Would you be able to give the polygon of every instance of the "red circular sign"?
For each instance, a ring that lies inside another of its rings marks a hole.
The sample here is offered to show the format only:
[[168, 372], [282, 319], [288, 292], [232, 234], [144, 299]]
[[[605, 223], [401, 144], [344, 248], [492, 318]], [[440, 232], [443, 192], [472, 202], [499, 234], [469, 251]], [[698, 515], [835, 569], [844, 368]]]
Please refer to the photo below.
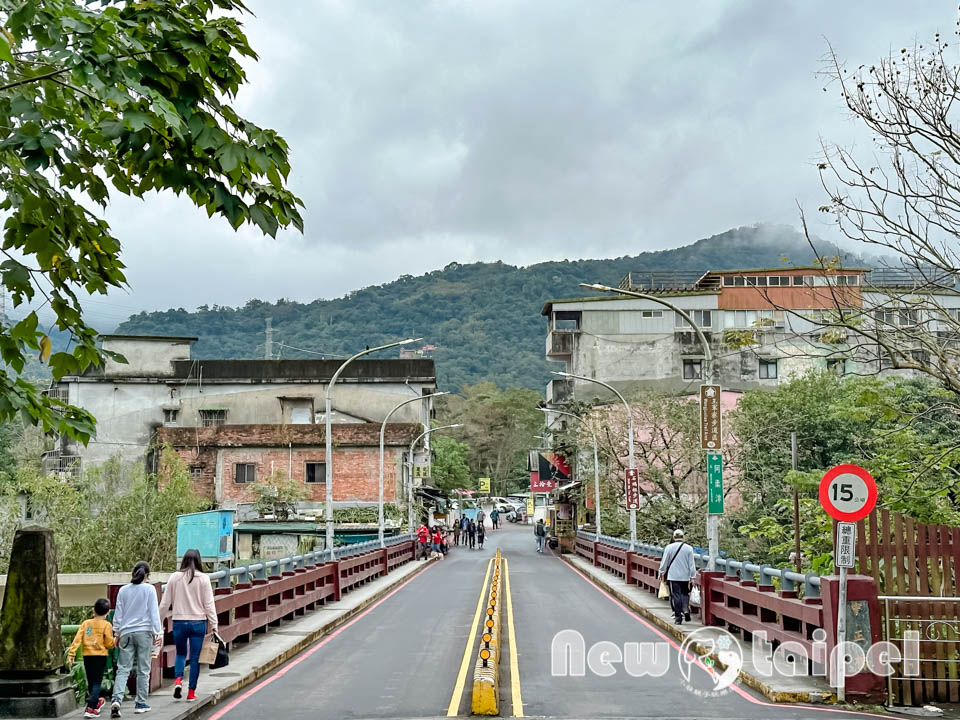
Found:
[[875, 480], [866, 469], [852, 464], [842, 464], [832, 468], [824, 474], [819, 486], [819, 501], [830, 517], [840, 521], [855, 522], [867, 516], [874, 509], [878, 494]]

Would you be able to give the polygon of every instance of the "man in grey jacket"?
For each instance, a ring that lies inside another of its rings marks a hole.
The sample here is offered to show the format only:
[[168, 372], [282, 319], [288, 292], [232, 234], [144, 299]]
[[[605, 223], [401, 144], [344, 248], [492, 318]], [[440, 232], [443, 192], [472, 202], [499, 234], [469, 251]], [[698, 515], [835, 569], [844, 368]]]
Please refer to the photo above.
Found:
[[691, 582], [696, 576], [695, 558], [693, 548], [684, 541], [684, 533], [682, 529], [676, 529], [673, 535], [674, 541], [665, 548], [659, 569], [661, 580], [665, 579], [669, 585], [671, 605], [675, 616], [675, 623], [680, 626], [684, 619], [691, 621], [689, 605]]

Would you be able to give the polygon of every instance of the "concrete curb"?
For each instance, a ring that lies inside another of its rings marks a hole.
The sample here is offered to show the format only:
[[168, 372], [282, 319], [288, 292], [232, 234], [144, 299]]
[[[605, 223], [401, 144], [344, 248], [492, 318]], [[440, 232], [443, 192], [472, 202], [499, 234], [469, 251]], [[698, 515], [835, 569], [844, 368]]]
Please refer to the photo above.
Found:
[[[745, 685], [755, 690], [768, 700], [775, 703], [810, 703], [817, 704], [826, 703], [833, 704], [837, 702], [835, 694], [805, 691], [783, 691], [777, 690], [759, 678], [741, 671], [738, 679]], [[677, 626], [652, 613], [603, 578], [594, 576], [590, 579], [615, 598], [662, 631], [681, 643], [685, 641], [686, 637], [682, 630]], [[707, 654], [710, 648], [695, 641], [691, 646], [699, 655]], [[558, 556], [572, 568], [580, 572], [579, 568], [564, 555]], [[718, 660], [714, 652], [709, 655], [721, 668], [727, 667]]]
[[[436, 561], [435, 557], [421, 563], [418, 569], [402, 577], [396, 578], [379, 590], [373, 595], [306, 636], [296, 644], [241, 678], [209, 695], [199, 698], [194, 702], [184, 706], [182, 711], [165, 720], [185, 720], [196, 717], [226, 700], [243, 688], [253, 684], [261, 678], [308, 648], [336, 628], [345, 624], [401, 584], [415, 577], [430, 565]], [[109, 705], [107, 711], [103, 716], [109, 718]], [[409, 562], [418, 562], [416, 559]]]

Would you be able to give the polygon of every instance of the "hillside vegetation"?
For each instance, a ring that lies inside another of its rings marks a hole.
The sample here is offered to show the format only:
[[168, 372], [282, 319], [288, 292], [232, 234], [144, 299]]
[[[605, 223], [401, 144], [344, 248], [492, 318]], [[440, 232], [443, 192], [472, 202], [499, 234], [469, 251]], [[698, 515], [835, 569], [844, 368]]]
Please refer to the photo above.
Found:
[[[429, 353], [436, 361], [440, 387], [452, 389], [490, 379], [501, 387], [525, 387], [542, 391], [549, 376], [550, 365], [544, 358], [545, 319], [539, 315], [545, 301], [588, 294], [577, 286], [583, 281], [617, 285], [626, 272], [647, 269], [720, 269], [770, 267], [810, 264], [815, 257], [803, 236], [791, 227], [760, 225], [733, 229], [684, 247], [612, 259], [546, 262], [520, 268], [502, 263], [452, 264], [419, 277], [405, 276], [387, 284], [359, 289], [341, 298], [303, 303], [281, 300], [273, 304], [254, 299], [240, 308], [202, 306], [192, 313], [182, 308], [136, 314], [116, 328], [118, 333], [198, 336], [194, 356], [228, 358], [263, 357], [265, 320], [272, 317], [275, 344], [282, 358], [349, 355], [358, 349], [412, 336], [425, 338], [425, 343], [437, 347]], [[836, 253], [836, 249], [817, 248], [822, 253]], [[848, 264], [856, 263], [858, 258], [846, 258]]]

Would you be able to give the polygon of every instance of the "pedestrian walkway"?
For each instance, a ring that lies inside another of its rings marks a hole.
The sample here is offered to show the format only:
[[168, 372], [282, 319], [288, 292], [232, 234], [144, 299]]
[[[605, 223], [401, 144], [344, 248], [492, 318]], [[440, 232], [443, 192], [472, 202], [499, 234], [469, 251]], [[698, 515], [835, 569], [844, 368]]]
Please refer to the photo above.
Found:
[[[321, 607], [296, 620], [284, 623], [246, 644], [238, 644], [230, 656], [230, 664], [224, 668], [212, 671], [202, 666], [196, 701], [188, 703], [184, 700], [174, 700], [172, 681], [167, 681], [163, 688], [153, 693], [149, 699], [151, 720], [180, 720], [197, 715], [248, 686], [293, 658], [306, 649], [315, 650], [329, 639], [346, 630], [352, 619], [383, 601], [415, 578], [419, 572], [430, 568], [436, 561], [411, 561], [343, 596], [340, 601]], [[134, 702], [129, 698], [123, 705], [123, 718], [134, 717]], [[72, 720], [83, 718], [83, 707], [63, 717]], [[101, 711], [101, 718], [110, 718], [110, 710], [108, 702]]]

